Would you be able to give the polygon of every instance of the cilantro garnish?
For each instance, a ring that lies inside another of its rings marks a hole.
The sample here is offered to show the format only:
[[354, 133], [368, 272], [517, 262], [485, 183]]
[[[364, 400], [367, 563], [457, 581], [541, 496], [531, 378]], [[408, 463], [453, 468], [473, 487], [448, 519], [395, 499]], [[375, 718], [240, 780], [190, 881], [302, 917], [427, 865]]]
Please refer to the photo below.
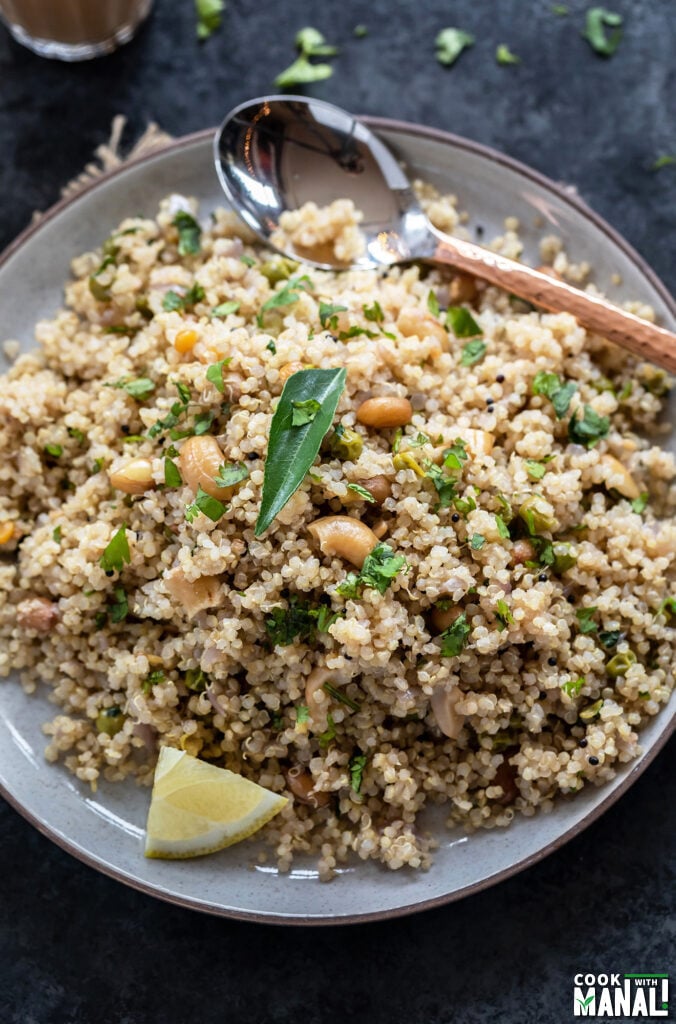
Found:
[[572, 698], [578, 696], [586, 682], [585, 677], [581, 676], [574, 680], [572, 679], [561, 685], [561, 688], [566, 694]]
[[201, 285], [196, 282], [181, 296], [175, 291], [171, 289], [164, 295], [162, 302], [162, 308], [166, 311], [188, 311], [205, 298], [205, 290]]
[[465, 49], [473, 46], [475, 41], [474, 36], [460, 29], [450, 27], [441, 30], [438, 34], [435, 41], [436, 49], [436, 55], [438, 62], [445, 66], [451, 66]]
[[[601, 7], [595, 7], [587, 10], [585, 31], [582, 36], [590, 45], [595, 52], [602, 56], [609, 57], [615, 53], [622, 37], [622, 31], [621, 27], [623, 20], [621, 15]], [[615, 29], [610, 34], [606, 35], [605, 27]]]
[[390, 546], [384, 543], [379, 543], [367, 556], [359, 574], [349, 573], [344, 582], [337, 587], [337, 593], [346, 597], [356, 597], [362, 587], [368, 587], [376, 589], [383, 595], [399, 572], [408, 568], [407, 561], [403, 555], [397, 555]]
[[304, 705], [298, 705], [296, 708], [296, 723], [300, 725], [308, 722], [310, 717], [309, 712], [309, 708]]
[[54, 528], [52, 534], [52, 538], [54, 542], [59, 543], [61, 542], [62, 534], [62, 529], [60, 525]]
[[465, 307], [449, 307], [446, 314], [446, 327], [452, 330], [454, 335], [459, 338], [471, 338], [482, 334], [482, 330], [470, 313]]
[[113, 601], [110, 607], [110, 619], [112, 623], [119, 623], [125, 619], [129, 610], [126, 592], [122, 586], [116, 586], [113, 592]]
[[558, 419], [562, 418], [568, 410], [572, 396], [577, 390], [577, 385], [571, 381], [562, 381], [558, 374], [541, 371], [536, 374], [532, 384], [532, 391], [534, 395], [541, 395], [550, 399]]
[[180, 472], [175, 462], [169, 457], [165, 457], [164, 462], [164, 470], [165, 484], [167, 487], [176, 488], [181, 486], [183, 482]]
[[248, 467], [243, 463], [240, 462], [236, 463], [225, 463], [220, 466], [217, 475], [214, 479], [215, 486], [226, 488], [234, 486], [248, 477], [249, 473]]
[[340, 617], [341, 612], [333, 612], [329, 606], [323, 604], [313, 608], [310, 603], [301, 599], [296, 595], [290, 595], [287, 607], [278, 606], [270, 610], [265, 619], [265, 628], [272, 646], [288, 646], [296, 641], [301, 642], [313, 643], [317, 633], [327, 632], [329, 627]]
[[460, 438], [456, 438], [453, 444], [444, 454], [444, 466], [452, 470], [462, 470], [462, 464], [468, 460], [468, 455], [466, 451], [466, 442]]
[[384, 321], [385, 315], [379, 303], [375, 299], [371, 306], [365, 305], [362, 308], [364, 316], [368, 321], [380, 324]]
[[204, 41], [215, 31], [221, 26], [221, 17], [225, 7], [224, 0], [195, 0], [195, 6], [197, 17], [196, 33], [199, 40]]
[[211, 312], [211, 318], [224, 318], [231, 314], [236, 313], [240, 307], [240, 302], [232, 300], [224, 302], [213, 308]]
[[63, 448], [61, 445], [53, 443], [49, 443], [44, 446], [44, 451], [47, 456], [57, 459], [63, 454]]
[[507, 603], [504, 600], [500, 599], [496, 603], [496, 617], [498, 624], [498, 631], [501, 632], [506, 629], [509, 624], [513, 624], [515, 620]]
[[363, 775], [368, 759], [366, 755], [358, 754], [353, 755], [348, 764], [348, 769], [350, 773], [350, 777], [351, 787], [354, 792], [358, 794], [361, 789]]
[[347, 311], [348, 307], [341, 305], [335, 305], [328, 303], [320, 302], [319, 311], [319, 316], [321, 325], [323, 329], [337, 330], [338, 324], [338, 313]]
[[329, 712], [327, 715], [327, 729], [318, 736], [319, 743], [321, 747], [326, 747], [334, 740], [337, 734], [336, 731], [334, 719]]
[[494, 517], [499, 534], [501, 538], [505, 539], [509, 539], [510, 535], [509, 530], [505, 522], [502, 517], [498, 514], [494, 513]]
[[463, 611], [454, 621], [441, 635], [441, 655], [444, 657], [453, 657], [459, 655], [465, 646], [471, 631], [471, 628], [467, 621], [466, 615]]
[[367, 489], [355, 483], [349, 483], [347, 486], [349, 490], [353, 491], [363, 499], [370, 503], [375, 503], [376, 500], [371, 492]]
[[129, 545], [126, 535], [126, 525], [122, 525], [109, 542], [99, 560], [100, 567], [107, 573], [111, 573], [115, 571], [121, 572], [125, 563], [129, 564], [131, 560]]
[[218, 521], [226, 511], [226, 505], [203, 490], [201, 486], [199, 486], [194, 502], [188, 505], [185, 510], [185, 516], [187, 521], [192, 523], [199, 514], [202, 513], [214, 522]]
[[297, 34], [295, 42], [300, 54], [298, 58], [275, 78], [274, 85], [280, 88], [286, 88], [325, 80], [333, 74], [333, 68], [327, 63], [312, 63], [310, 57], [334, 56], [338, 51], [336, 47], [326, 44], [324, 37], [319, 31], [311, 27], [307, 27], [300, 30]]
[[454, 501], [457, 483], [455, 478], [444, 473], [442, 468], [431, 462], [426, 466], [426, 477], [431, 480], [437, 492], [439, 499], [438, 508], [447, 508], [451, 506]]
[[499, 44], [496, 50], [496, 60], [499, 65], [507, 66], [521, 63], [521, 58], [511, 52], [509, 48], [506, 44]]
[[599, 416], [591, 406], [585, 405], [582, 417], [578, 419], [579, 409], [574, 413], [568, 424], [568, 436], [570, 441], [592, 448], [597, 444], [599, 440], [607, 436], [610, 428], [610, 421], [608, 417]]
[[438, 317], [440, 314], [440, 305], [436, 294], [433, 290], [429, 290], [427, 298], [427, 306], [428, 310], [433, 316]]
[[484, 341], [478, 339], [468, 342], [463, 346], [461, 355], [460, 364], [466, 367], [472, 366], [481, 360], [487, 351], [487, 346]]
[[282, 308], [295, 303], [299, 300], [301, 290], [307, 290], [311, 283], [310, 278], [306, 275], [299, 277], [295, 276], [286, 281], [282, 288], [273, 294], [263, 305], [260, 312], [257, 317], [257, 325], [262, 328], [264, 320], [265, 313], [273, 309]]
[[191, 214], [183, 210], [179, 210], [171, 223], [177, 228], [179, 235], [178, 253], [182, 256], [196, 254], [200, 252], [201, 227]]
[[593, 621], [593, 617], [597, 611], [597, 606], [589, 606], [579, 609], [576, 613], [580, 631], [583, 634], [591, 634], [597, 632], [598, 628], [596, 623]]
[[598, 635], [600, 641], [605, 648], [610, 649], [616, 646], [619, 641], [623, 638], [624, 634], [619, 630], [610, 630], [608, 631], [600, 631]]
[[478, 533], [474, 533], [470, 539], [470, 546], [472, 550], [477, 551], [481, 549], [485, 545], [486, 541], [486, 537]]
[[223, 370], [231, 363], [231, 356], [216, 363], [212, 364], [207, 368], [206, 375], [206, 379], [211, 382], [222, 395], [225, 388], [223, 378]]
[[644, 511], [647, 506], [649, 499], [649, 492], [642, 492], [637, 498], [631, 501], [631, 508], [635, 513], [640, 514]]

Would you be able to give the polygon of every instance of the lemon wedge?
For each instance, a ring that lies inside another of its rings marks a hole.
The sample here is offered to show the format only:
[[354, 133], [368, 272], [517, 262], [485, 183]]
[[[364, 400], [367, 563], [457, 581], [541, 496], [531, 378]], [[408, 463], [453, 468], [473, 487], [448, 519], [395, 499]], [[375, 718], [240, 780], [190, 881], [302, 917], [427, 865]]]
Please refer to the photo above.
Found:
[[211, 765], [177, 749], [162, 747], [158, 760], [147, 822], [145, 856], [149, 858], [180, 859], [212, 853], [251, 836], [280, 811], [288, 800], [228, 770]]

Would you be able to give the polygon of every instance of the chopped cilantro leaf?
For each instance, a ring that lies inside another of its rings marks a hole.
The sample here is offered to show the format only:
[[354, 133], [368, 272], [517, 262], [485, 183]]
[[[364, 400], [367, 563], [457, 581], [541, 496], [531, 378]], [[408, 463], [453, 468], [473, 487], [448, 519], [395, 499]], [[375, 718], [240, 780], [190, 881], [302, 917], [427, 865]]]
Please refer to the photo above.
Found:
[[480, 362], [487, 350], [486, 343], [479, 339], [470, 341], [463, 345], [460, 362], [462, 366], [468, 367]]
[[507, 603], [504, 600], [500, 599], [496, 602], [496, 618], [498, 622], [498, 631], [502, 632], [509, 624], [513, 624], [515, 620]]
[[171, 223], [177, 228], [179, 235], [178, 253], [182, 256], [196, 254], [200, 252], [201, 227], [191, 214], [183, 210], [179, 210]]
[[275, 355], [277, 351], [275, 342], [271, 339], [267, 344], [266, 346], [266, 350], [270, 351], [273, 355]]
[[380, 324], [384, 321], [385, 316], [380, 304], [375, 300], [371, 306], [365, 305], [362, 308], [364, 316], [368, 321]]
[[325, 80], [333, 74], [333, 68], [327, 63], [312, 64], [310, 57], [333, 56], [338, 52], [336, 47], [326, 44], [324, 37], [319, 31], [311, 27], [300, 29], [296, 37], [296, 45], [300, 51], [300, 56], [287, 68], [275, 77], [274, 83], [277, 87], [284, 88]]
[[310, 279], [306, 274], [301, 277], [295, 276], [286, 281], [283, 287], [272, 295], [262, 306], [257, 318], [258, 326], [262, 328], [265, 313], [271, 310], [285, 307], [296, 303], [300, 299], [300, 290], [307, 290], [311, 283]]
[[474, 36], [460, 29], [449, 27], [441, 30], [438, 34], [435, 41], [436, 49], [436, 56], [439, 63], [445, 66], [450, 66], [456, 61], [465, 48], [473, 46], [475, 41]]
[[240, 302], [232, 300], [224, 302], [213, 308], [211, 312], [211, 318], [224, 318], [231, 314], [236, 313], [240, 307]]
[[399, 572], [408, 568], [406, 558], [402, 555], [397, 555], [390, 546], [384, 543], [379, 543], [367, 556], [359, 574], [349, 573], [344, 582], [337, 589], [338, 593], [346, 597], [356, 597], [361, 587], [368, 587], [376, 589], [383, 595]]
[[600, 641], [605, 648], [610, 649], [616, 646], [618, 642], [622, 639], [624, 634], [619, 630], [610, 630], [608, 631], [600, 631], [598, 635]]
[[328, 303], [320, 302], [319, 311], [319, 317], [322, 328], [335, 331], [338, 327], [338, 313], [347, 311], [348, 307], [341, 305], [335, 305]]
[[447, 508], [451, 506], [455, 498], [457, 482], [456, 478], [445, 474], [442, 468], [431, 462], [426, 465], [426, 477], [431, 480], [438, 494], [440, 508]]
[[676, 596], [667, 596], [660, 604], [654, 616], [665, 615], [666, 618], [672, 617], [676, 617]]
[[125, 590], [122, 586], [114, 587], [113, 596], [113, 602], [110, 608], [110, 619], [112, 623], [119, 623], [125, 619], [129, 611], [128, 602]]
[[599, 416], [591, 406], [585, 404], [582, 418], [578, 418], [579, 410], [574, 413], [568, 424], [568, 435], [570, 441], [592, 448], [597, 444], [599, 440], [607, 436], [610, 428], [610, 421], [608, 417]]
[[214, 479], [215, 486], [226, 488], [234, 486], [249, 477], [249, 471], [247, 467], [244, 463], [239, 462], [237, 463], [225, 463], [220, 466], [217, 475]]
[[566, 694], [572, 698], [578, 696], [586, 682], [585, 676], [579, 676], [576, 680], [570, 679], [560, 687]]
[[244, 254], [239, 257], [240, 261], [248, 267], [251, 268], [255, 266], [256, 262], [255, 258], [251, 257], [250, 255]]
[[114, 571], [122, 571], [124, 563], [130, 564], [131, 560], [130, 550], [126, 534], [126, 525], [123, 525], [113, 536], [104, 550], [99, 562], [102, 569], [107, 573], [111, 573]]
[[571, 381], [564, 382], [557, 374], [541, 371], [536, 374], [532, 384], [532, 394], [546, 396], [551, 401], [558, 419], [562, 418], [568, 410], [572, 396], [577, 390], [577, 385]]
[[647, 506], [649, 499], [649, 492], [642, 492], [639, 497], [631, 501], [631, 508], [635, 513], [640, 514], [644, 511]]
[[476, 551], [481, 549], [485, 544], [486, 540], [485, 536], [478, 533], [474, 533], [470, 539], [470, 546], [472, 550]]
[[438, 317], [440, 314], [440, 303], [434, 290], [429, 290], [427, 298], [427, 307], [429, 311], [433, 316]]
[[502, 517], [498, 514], [494, 514], [494, 518], [497, 526], [500, 537], [504, 539], [509, 539], [510, 535], [509, 530]]
[[348, 764], [348, 768], [350, 775], [350, 782], [352, 790], [358, 794], [361, 789], [363, 775], [368, 759], [366, 755], [358, 754], [353, 755]]
[[288, 646], [296, 641], [301, 642], [314, 643], [317, 633], [327, 632], [329, 628], [340, 616], [340, 612], [333, 612], [329, 606], [323, 604], [313, 608], [307, 601], [299, 599], [295, 594], [289, 598], [287, 607], [278, 606], [270, 610], [265, 619], [265, 626], [270, 642], [275, 646]]
[[309, 708], [304, 705], [298, 705], [296, 708], [296, 723], [300, 725], [309, 722], [310, 715], [309, 714]]
[[453, 444], [444, 454], [444, 466], [452, 470], [462, 470], [462, 463], [468, 460], [468, 456], [466, 450], [466, 442], [460, 438], [456, 438]]
[[49, 457], [54, 458], [59, 458], [63, 453], [63, 448], [60, 444], [49, 443], [44, 446], [44, 451]]
[[185, 516], [188, 522], [193, 522], [198, 515], [202, 513], [214, 522], [218, 521], [226, 511], [226, 505], [217, 499], [206, 493], [199, 485], [198, 490], [194, 502], [188, 505], [185, 510]]
[[365, 336], [371, 339], [378, 337], [377, 332], [370, 331], [369, 329], [361, 327], [357, 325], [353, 325], [346, 331], [340, 332], [339, 339], [343, 341], [348, 340], [354, 337]]
[[495, 54], [497, 63], [502, 66], [513, 65], [521, 63], [521, 58], [511, 52], [509, 48], [506, 44], [499, 44]]
[[224, 0], [195, 0], [195, 6], [197, 17], [196, 33], [199, 40], [203, 41], [210, 37], [221, 25], [221, 17], [225, 7]]
[[589, 606], [579, 609], [576, 613], [580, 631], [583, 634], [589, 634], [597, 632], [598, 629], [597, 624], [593, 621], [593, 617], [597, 611], [597, 606]]
[[335, 738], [337, 734], [336, 731], [334, 719], [329, 712], [327, 715], [327, 729], [318, 736], [318, 739], [321, 747], [327, 747]]
[[167, 487], [176, 488], [181, 486], [183, 481], [179, 470], [174, 461], [169, 457], [165, 457], [164, 462], [164, 471], [165, 483]]
[[482, 334], [482, 330], [476, 322], [469, 311], [464, 307], [452, 307], [448, 308], [446, 315], [446, 327], [452, 330], [454, 335], [459, 338], [471, 338]]
[[471, 631], [471, 628], [467, 621], [466, 615], [463, 611], [454, 621], [441, 635], [441, 655], [444, 657], [453, 657], [459, 655], [465, 646]]
[[222, 360], [209, 366], [206, 372], [206, 379], [215, 386], [218, 391], [223, 395], [225, 387], [223, 379], [223, 370], [228, 366], [231, 361], [231, 357]]
[[59, 543], [61, 542], [62, 534], [62, 529], [60, 525], [54, 528], [52, 534], [52, 538], [54, 542]]
[[[623, 19], [621, 15], [601, 7], [595, 7], [588, 10], [586, 16], [586, 26], [583, 36], [595, 52], [602, 56], [609, 57], [613, 55], [617, 49], [622, 37], [622, 25]], [[605, 27], [615, 30], [606, 36]]]

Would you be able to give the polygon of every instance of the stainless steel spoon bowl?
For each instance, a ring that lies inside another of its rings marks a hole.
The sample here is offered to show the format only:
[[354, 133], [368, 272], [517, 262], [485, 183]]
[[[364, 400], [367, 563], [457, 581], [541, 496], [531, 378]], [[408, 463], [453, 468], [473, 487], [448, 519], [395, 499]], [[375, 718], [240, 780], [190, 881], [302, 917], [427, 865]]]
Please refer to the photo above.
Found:
[[[270, 96], [249, 101], [231, 110], [215, 136], [215, 163], [220, 182], [234, 209], [268, 246], [284, 211], [298, 209], [311, 200], [321, 207], [343, 196], [352, 199], [364, 216], [360, 227], [365, 237], [364, 252], [352, 266], [368, 269], [418, 258], [443, 263], [483, 279], [548, 311], [571, 312], [585, 328], [672, 372], [676, 372], [676, 335], [610, 304], [606, 299], [582, 292], [563, 281], [461, 239], [445, 235], [432, 226], [419, 205], [405, 171], [384, 144], [362, 122], [344, 110], [324, 102], [297, 96]], [[328, 250], [307, 252], [295, 250], [284, 253], [321, 269], [345, 269]]]

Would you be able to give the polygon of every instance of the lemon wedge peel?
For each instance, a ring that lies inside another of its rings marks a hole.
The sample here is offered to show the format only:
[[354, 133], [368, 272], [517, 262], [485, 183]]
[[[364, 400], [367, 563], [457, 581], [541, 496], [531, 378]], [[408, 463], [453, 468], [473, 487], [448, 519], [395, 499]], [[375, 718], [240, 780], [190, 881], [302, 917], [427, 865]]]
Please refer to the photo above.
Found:
[[228, 770], [211, 765], [175, 748], [164, 747], [160, 750], [147, 822], [145, 854], [146, 858], [185, 859], [212, 853], [250, 837], [282, 810], [288, 800]]

